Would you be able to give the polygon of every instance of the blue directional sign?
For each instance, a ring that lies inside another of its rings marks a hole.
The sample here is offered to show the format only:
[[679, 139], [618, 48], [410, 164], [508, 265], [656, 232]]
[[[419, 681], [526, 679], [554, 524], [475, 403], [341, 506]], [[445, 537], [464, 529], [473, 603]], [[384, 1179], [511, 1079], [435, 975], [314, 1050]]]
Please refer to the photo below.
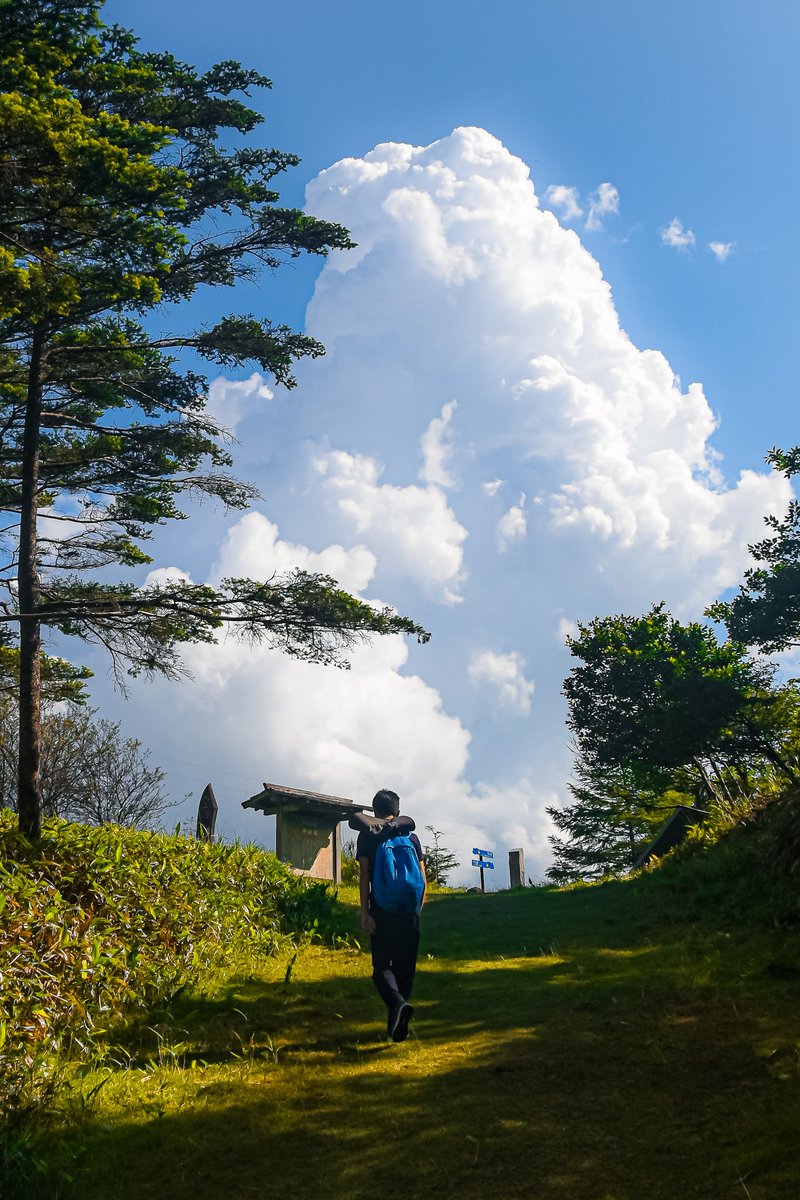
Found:
[[478, 867], [486, 869], [494, 869], [494, 865], [492, 862], [488, 862], [472, 859], [472, 865]]
[[493, 852], [476, 848], [473, 848], [472, 853], [489, 859], [493, 858]]

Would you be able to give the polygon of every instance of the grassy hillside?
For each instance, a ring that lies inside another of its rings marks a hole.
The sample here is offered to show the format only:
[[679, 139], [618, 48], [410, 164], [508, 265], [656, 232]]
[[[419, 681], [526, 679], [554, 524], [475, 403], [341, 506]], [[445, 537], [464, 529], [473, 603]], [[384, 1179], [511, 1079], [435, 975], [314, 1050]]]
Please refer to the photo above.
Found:
[[123, 1022], [171, 998], [192, 981], [211, 976], [229, 957], [270, 956], [337, 918], [326, 886], [299, 880], [271, 855], [252, 847], [203, 845], [190, 839], [109, 827], [96, 829], [60, 821], [47, 822], [44, 839], [34, 847], [17, 833], [11, 813], [0, 814], [0, 1116], [9, 1128], [48, 1103], [57, 1092], [70, 1060], [85, 1061], [102, 1052]]
[[493, 1196], [563, 1200], [795, 1200], [800, 1191], [800, 1008], [797, 1003], [800, 962], [790, 861], [772, 874], [775, 845], [788, 846], [795, 818], [789, 808], [743, 830], [706, 853], [695, 852], [637, 879], [563, 891], [540, 889], [483, 896], [452, 894], [433, 897], [426, 911], [413, 1035], [400, 1046], [387, 1042], [366, 956], [352, 943], [279, 950], [276, 956], [231, 952], [226, 970], [159, 1005], [117, 1037], [105, 1060], [63, 1086], [47, 1150], [48, 1170], [18, 1195], [93, 1199], [287, 1197], [310, 1191], [340, 1200], [434, 1196], [448, 1200]]

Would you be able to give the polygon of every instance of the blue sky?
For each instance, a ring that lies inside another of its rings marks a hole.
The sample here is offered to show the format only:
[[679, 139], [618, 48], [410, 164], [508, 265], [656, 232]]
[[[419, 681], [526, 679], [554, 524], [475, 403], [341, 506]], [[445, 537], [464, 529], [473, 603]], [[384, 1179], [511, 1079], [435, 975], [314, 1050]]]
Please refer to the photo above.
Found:
[[[255, 100], [268, 119], [256, 136], [304, 159], [284, 181], [283, 198], [325, 216], [351, 226], [361, 249], [317, 278], [319, 264], [287, 269], [224, 302], [306, 326], [330, 348], [325, 361], [302, 369], [298, 391], [288, 398], [247, 373], [213, 384], [212, 408], [239, 435], [238, 471], [259, 483], [265, 499], [244, 522], [206, 511], [159, 539], [157, 562], [201, 579], [247, 567], [267, 572], [296, 563], [330, 571], [362, 595], [394, 603], [433, 629], [429, 648], [384, 645], [362, 654], [346, 677], [221, 647], [189, 654], [195, 683], [135, 686], [127, 702], [112, 694], [98, 659], [96, 697], [154, 750], [178, 795], [215, 781], [226, 833], [264, 836], [237, 804], [264, 779], [354, 796], [395, 783], [424, 823], [435, 823], [466, 862], [472, 845], [525, 847], [534, 875], [547, 865], [545, 806], [565, 801], [570, 759], [559, 687], [570, 661], [562, 640], [576, 620], [664, 600], [690, 617], [739, 577], [765, 512], [782, 508], [788, 492], [762, 465], [768, 448], [797, 441], [792, 400], [797, 358], [797, 50], [800, 10], [783, 3], [673, 3], [666, 9], [631, 2], [427, 5], [205, 3], [128, 3], [107, 4], [106, 16], [134, 28], [147, 48], [165, 48], [199, 66], [234, 57], [272, 77], [275, 88]], [[193, 302], [191, 318], [200, 321], [221, 302]]]
[[[229, 56], [263, 71], [273, 80], [273, 91], [256, 98], [268, 120], [263, 137], [302, 156], [303, 165], [284, 180], [283, 197], [299, 203], [306, 180], [343, 156], [363, 153], [382, 140], [427, 144], [459, 125], [481, 125], [530, 165], [540, 195], [549, 184], [569, 183], [586, 192], [608, 179], [621, 191], [620, 215], [606, 234], [589, 242], [612, 285], [623, 325], [638, 344], [660, 346], [684, 380], [701, 379], [722, 423], [717, 442], [733, 468], [794, 437], [792, 413], [798, 366], [797, 218], [800, 8], [783, 0], [768, 0], [756, 9], [744, 0], [677, 0], [664, 9], [635, 0], [538, 0], [532, 3], [407, 3], [400, 7], [370, 3], [281, 5], [242, 0], [155, 5], [147, 0], [108, 4], [105, 13], [136, 30], [147, 47], [165, 48], [201, 66]], [[697, 234], [698, 250], [682, 256], [661, 245], [658, 233], [676, 215]], [[308, 272], [299, 272], [298, 288], [279, 275], [274, 284], [299, 320], [308, 290]], [[703, 247], [711, 239], [737, 243], [723, 270]]]

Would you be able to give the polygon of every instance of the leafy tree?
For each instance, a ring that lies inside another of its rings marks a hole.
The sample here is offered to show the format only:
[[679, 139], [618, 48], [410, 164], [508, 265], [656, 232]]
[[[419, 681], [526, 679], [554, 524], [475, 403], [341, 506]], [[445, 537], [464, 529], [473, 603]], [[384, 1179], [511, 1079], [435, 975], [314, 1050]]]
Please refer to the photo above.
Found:
[[712, 629], [699, 623], [681, 624], [658, 603], [643, 617], [618, 616], [594, 619], [567, 643], [580, 662], [565, 680], [564, 692], [569, 704], [569, 724], [582, 755], [596, 767], [635, 768], [641, 783], [646, 782], [647, 774], [686, 766], [692, 762], [701, 770], [703, 756], [765, 755], [794, 780], [794, 771], [778, 754], [770, 717], [775, 697], [769, 686], [771, 670], [750, 660], [740, 645], [730, 642], [719, 644]]
[[[87, 700], [86, 681], [93, 676], [89, 668], [77, 666], [60, 657], [40, 654], [40, 684], [42, 700], [53, 703], [69, 701], [76, 704], [85, 704]], [[0, 704], [18, 697], [20, 674], [20, 648], [0, 644]]]
[[[770, 703], [759, 711], [761, 750], [753, 738], [748, 749], [741, 739], [732, 739], [722, 752], [708, 753], [681, 767], [666, 769], [640, 762], [627, 766], [606, 766], [577, 754], [574, 770], [575, 779], [569, 786], [573, 803], [547, 809], [558, 833], [550, 837], [553, 859], [547, 876], [559, 884], [626, 873], [655, 835], [661, 823], [680, 805], [702, 809], [704, 823], [712, 829], [728, 828], [752, 811], [754, 804], [785, 793], [787, 777], [800, 769], [800, 681], [790, 681], [770, 694]], [[764, 741], [770, 745], [771, 755], [763, 753]]]
[[569, 724], [576, 741], [575, 782], [570, 785], [573, 804], [547, 809], [558, 831], [550, 840], [555, 857], [548, 875], [558, 882], [597, 877], [629, 869], [665, 817], [678, 803], [706, 809], [713, 825], [726, 824], [751, 808], [755, 792], [763, 795], [797, 781], [800, 756], [800, 694], [794, 682], [777, 689], [770, 688], [771, 668], [753, 663], [738, 643], [719, 643], [709, 626], [678, 623], [660, 603], [642, 617], [618, 616], [594, 619], [568, 642], [580, 662], [565, 681], [564, 691], [569, 703]]
[[[773, 534], [748, 548], [759, 565], [746, 571], [738, 593], [731, 600], [718, 602], [709, 607], [706, 615], [724, 623], [731, 637], [745, 645], [756, 646], [768, 654], [800, 646], [800, 503], [792, 501], [783, 520], [771, 515], [764, 520]], [[800, 446], [785, 452], [773, 448], [766, 460], [790, 478], [800, 472]]]
[[237, 144], [262, 120], [241, 98], [270, 81], [227, 60], [200, 74], [168, 53], [142, 53], [130, 31], [103, 25], [92, 0], [0, 0], [0, 507], [7, 513], [0, 536], [6, 557], [0, 576], [0, 646], [18, 655], [20, 717], [18, 799], [20, 828], [33, 837], [40, 833], [41, 628], [101, 644], [111, 653], [114, 672], [179, 674], [182, 643], [212, 640], [223, 626], [314, 662], [340, 662], [348, 647], [373, 633], [406, 632], [428, 637], [420, 627], [387, 609], [376, 610], [341, 591], [331, 578], [299, 572], [262, 582], [228, 578], [217, 589], [181, 582], [146, 587], [108, 581], [107, 569], [150, 562], [143, 546], [159, 524], [185, 516], [180, 504], [192, 496], [212, 498], [233, 509], [247, 506], [256, 492], [230, 475], [231, 460], [219, 430], [204, 412], [206, 381], [174, 356], [188, 350], [221, 368], [254, 363], [285, 387], [293, 387], [292, 363], [324, 352], [318, 342], [254, 315], [228, 315], [209, 328], [154, 333], [178, 306], [206, 286], [229, 286], [304, 252], [320, 255], [352, 244], [344, 228], [278, 206], [274, 178], [299, 160], [287, 153]]
[[[165, 792], [165, 773], [149, 763], [150, 752], [137, 740], [123, 737], [120, 723], [98, 718], [95, 711], [70, 705], [68, 712], [46, 704], [42, 713], [40, 780], [43, 814], [95, 825], [114, 823], [139, 828], [155, 828], [172, 803]], [[16, 731], [19, 718], [10, 703], [0, 710], [0, 804], [11, 809], [16, 808], [17, 752]]]
[[425, 827], [433, 839], [433, 846], [425, 845], [423, 849], [425, 860], [426, 874], [431, 881], [439, 885], [446, 885], [448, 875], [459, 866], [459, 862], [453, 853], [441, 844], [442, 831], [436, 830], [431, 824]]
[[653, 838], [657, 829], [678, 804], [693, 804], [696, 796], [675, 790], [664, 780], [664, 789], [642, 787], [632, 768], [602, 767], [578, 757], [574, 768], [575, 780], [568, 785], [574, 802], [564, 807], [548, 807], [547, 812], [559, 833], [549, 838], [554, 858], [546, 874], [554, 882], [560, 884], [621, 874], [630, 870], [641, 852]]

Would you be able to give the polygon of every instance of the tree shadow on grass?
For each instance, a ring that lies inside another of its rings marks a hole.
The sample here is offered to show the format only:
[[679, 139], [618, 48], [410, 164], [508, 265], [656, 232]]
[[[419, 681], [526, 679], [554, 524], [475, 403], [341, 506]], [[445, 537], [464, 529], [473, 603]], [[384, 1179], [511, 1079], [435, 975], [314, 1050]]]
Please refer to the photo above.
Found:
[[[374, 1041], [381, 1036], [385, 1013], [370, 982], [369, 957], [348, 955], [339, 973], [330, 968], [323, 979], [268, 982], [257, 978], [235, 980], [212, 996], [182, 996], [167, 1010], [130, 1028], [119, 1044], [118, 1056], [131, 1067], [168, 1063], [219, 1063], [247, 1057], [286, 1057], [299, 1048], [361, 1059], [367, 1053], [379, 1053]], [[570, 957], [551, 955], [510, 958], [506, 967], [480, 960], [464, 965], [423, 953], [413, 1000], [428, 1037], [448, 1042], [474, 1036], [531, 1028], [569, 1011], [612, 1011], [633, 980], [638, 990], [646, 984], [668, 992], [675, 987], [672, 977], [658, 970], [658, 947], [650, 946], [630, 950], [584, 949]], [[336, 964], [336, 956], [329, 953], [327, 962]]]
[[[800, 1081], [786, 1056], [779, 1072], [764, 1054], [765, 1030], [783, 1037], [785, 1049], [800, 1038], [800, 1021], [785, 1022], [785, 998], [772, 992], [772, 1009], [759, 989], [732, 1002], [715, 987], [684, 988], [680, 978], [660, 972], [654, 947], [629, 956], [607, 946], [577, 949], [573, 957], [462, 969], [433, 961], [420, 975], [413, 1036], [397, 1047], [382, 1036], [378, 1003], [367, 978], [347, 974], [289, 984], [239, 984], [227, 995], [196, 1005], [190, 1023], [211, 1062], [223, 1062], [230, 1012], [245, 1014], [237, 1038], [252, 1047], [233, 1070], [182, 1070], [177, 1063], [165, 1072], [166, 1101], [155, 1114], [137, 1113], [85, 1129], [84, 1152], [92, 1170], [80, 1180], [79, 1195], [96, 1200], [161, 1197], [185, 1200], [293, 1197], [312, 1192], [337, 1200], [404, 1200], [435, 1195], [443, 1200], [475, 1200], [488, 1194], [544, 1200], [644, 1200], [796, 1200], [800, 1158], [794, 1135], [800, 1115]], [[178, 1102], [168, 1097], [178, 1074], [186, 1086]]]

